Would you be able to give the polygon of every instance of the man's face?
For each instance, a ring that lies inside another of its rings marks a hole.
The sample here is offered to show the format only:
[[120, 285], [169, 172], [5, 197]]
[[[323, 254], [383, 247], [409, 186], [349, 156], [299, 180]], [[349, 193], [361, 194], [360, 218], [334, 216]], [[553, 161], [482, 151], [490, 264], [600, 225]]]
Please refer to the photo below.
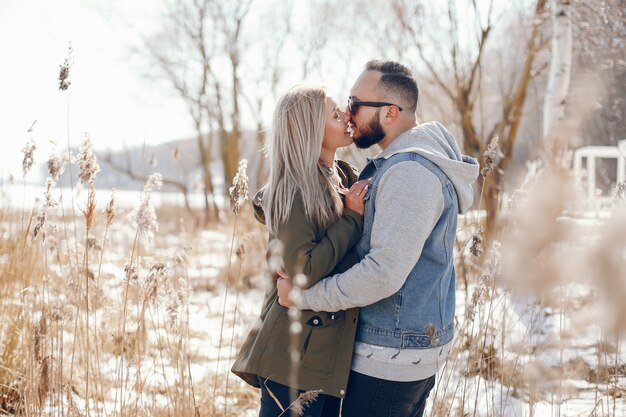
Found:
[[[354, 108], [350, 115], [350, 120], [352, 124], [354, 142], [356, 146], [363, 149], [368, 148], [379, 142], [386, 136], [379, 119], [381, 108], [361, 106]], [[350, 96], [361, 101], [378, 101], [376, 89], [381, 75], [378, 71], [364, 71], [357, 79], [350, 92]]]
[[358, 131], [358, 136], [353, 135], [353, 139], [356, 146], [362, 149], [366, 149], [380, 142], [385, 137], [385, 133], [382, 128], [379, 118], [381, 110], [380, 108], [376, 108], [374, 114], [369, 121], [365, 125], [361, 125]]

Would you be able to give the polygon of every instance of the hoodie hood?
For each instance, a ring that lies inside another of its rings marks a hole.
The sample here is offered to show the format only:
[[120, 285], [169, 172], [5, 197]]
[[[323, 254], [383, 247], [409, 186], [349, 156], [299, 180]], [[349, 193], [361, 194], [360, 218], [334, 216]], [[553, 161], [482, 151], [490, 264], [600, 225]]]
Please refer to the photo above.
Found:
[[416, 153], [426, 158], [438, 166], [452, 182], [456, 191], [459, 205], [458, 210], [460, 214], [467, 212], [473, 203], [474, 197], [473, 184], [479, 175], [479, 165], [476, 159], [462, 154], [452, 134], [440, 122], [428, 122], [419, 125], [403, 133], [394, 139], [390, 145], [378, 155], [375, 159], [386, 159], [396, 154], [411, 152]]

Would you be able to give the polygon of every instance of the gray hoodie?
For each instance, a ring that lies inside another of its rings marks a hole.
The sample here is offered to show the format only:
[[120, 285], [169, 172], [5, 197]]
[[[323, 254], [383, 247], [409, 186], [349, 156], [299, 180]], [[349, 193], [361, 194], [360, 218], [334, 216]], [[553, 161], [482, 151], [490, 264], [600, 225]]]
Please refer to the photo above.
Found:
[[[368, 305], [390, 296], [399, 290], [418, 259], [425, 242], [443, 210], [443, 198], [440, 182], [434, 174], [419, 163], [405, 161], [392, 166], [380, 180], [376, 203], [376, 215], [372, 229], [370, 254], [359, 263], [346, 272], [324, 279], [314, 286], [293, 296], [297, 308], [319, 311], [338, 311]], [[387, 158], [398, 153], [415, 152], [435, 163], [447, 175], [454, 185], [459, 201], [458, 213], [465, 213], [473, 203], [473, 184], [477, 178], [479, 167], [476, 160], [462, 154], [452, 134], [440, 122], [427, 122], [419, 125], [399, 135], [375, 158]], [[408, 252], [406, 248], [419, 248]]]
[[433, 162], [447, 175], [454, 185], [459, 202], [459, 214], [464, 214], [472, 206], [474, 193], [472, 185], [478, 177], [478, 164], [475, 159], [462, 154], [452, 134], [440, 122], [428, 122], [419, 125], [405, 132], [399, 136], [382, 152], [376, 158], [387, 158], [399, 153], [413, 152], [421, 155]]

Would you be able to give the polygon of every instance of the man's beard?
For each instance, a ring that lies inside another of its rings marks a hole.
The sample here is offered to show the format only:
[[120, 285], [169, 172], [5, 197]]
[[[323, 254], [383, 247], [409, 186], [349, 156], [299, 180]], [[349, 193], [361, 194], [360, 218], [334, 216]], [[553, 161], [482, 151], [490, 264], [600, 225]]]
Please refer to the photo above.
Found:
[[366, 149], [380, 142], [385, 136], [385, 134], [379, 121], [380, 108], [378, 109], [373, 117], [365, 127], [365, 129], [359, 127], [360, 136], [354, 138], [354, 143], [357, 147], [362, 149]]

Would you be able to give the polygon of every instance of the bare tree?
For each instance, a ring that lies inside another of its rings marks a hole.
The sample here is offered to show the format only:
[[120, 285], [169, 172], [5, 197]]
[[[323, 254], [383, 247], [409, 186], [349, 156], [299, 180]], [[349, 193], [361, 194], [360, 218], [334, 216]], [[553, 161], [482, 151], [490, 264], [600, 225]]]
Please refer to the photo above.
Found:
[[[246, 88], [242, 95], [250, 110], [255, 124], [255, 140], [258, 153], [251, 168], [254, 173], [254, 184], [249, 185], [251, 193], [260, 188], [266, 177], [265, 159], [259, 154], [264, 144], [265, 136], [265, 123], [264, 110], [268, 105], [272, 106], [278, 97], [285, 64], [283, 58], [284, 46], [291, 34], [292, 28], [291, 21], [294, 4], [290, 1], [281, 1], [273, 4], [271, 8], [266, 9], [260, 19], [257, 36], [258, 42], [255, 48], [258, 52], [258, 56], [251, 61], [244, 64], [243, 69], [248, 76], [243, 82], [247, 82]], [[258, 65], [260, 61], [263, 65]]]
[[163, 29], [158, 35], [146, 41], [146, 49], [150, 58], [186, 104], [195, 128], [205, 193], [205, 222], [215, 217], [219, 210], [215, 203], [213, 182], [210, 166], [216, 155], [212, 154], [213, 138], [217, 136], [220, 150], [219, 156], [223, 164], [223, 178], [226, 183], [234, 176], [239, 162], [239, 140], [241, 136], [240, 114], [241, 82], [239, 71], [244, 47], [242, 43], [243, 24], [252, 4], [252, 0], [237, 2], [222, 2], [218, 0], [176, 0], [164, 18]]
[[332, 23], [334, 19], [333, 18], [336, 13], [336, 3], [330, 0], [317, 0], [308, 4], [308, 21], [294, 29], [294, 35], [293, 40], [298, 50], [301, 54], [302, 78], [305, 79], [311, 76], [314, 70], [320, 71], [322, 66], [323, 54], [326, 47], [331, 40], [331, 35], [335, 34]]
[[216, 78], [212, 66], [212, 59], [217, 53], [217, 47], [208, 33], [215, 29], [213, 22], [207, 19], [209, 3], [205, 2], [186, 2], [181, 0], [174, 3], [166, 17], [162, 32], [145, 42], [148, 55], [174, 90], [184, 101], [194, 125], [204, 187], [205, 223], [217, 217], [218, 209], [213, 198], [214, 190], [213, 183], [209, 167], [212, 158], [210, 145], [211, 137], [210, 131], [212, 114], [205, 110], [213, 100], [210, 82]]
[[[225, 53], [225, 58], [229, 65], [230, 79], [226, 80], [220, 78], [226, 71], [212, 73], [214, 96], [214, 103], [208, 103], [206, 110], [212, 119], [217, 121], [224, 172], [225, 183], [234, 177], [239, 161], [239, 142], [241, 135], [240, 109], [241, 89], [241, 78], [239, 71], [242, 58], [242, 51], [246, 49], [242, 42], [243, 23], [251, 8], [253, 0], [249, 0], [233, 2], [224, 2], [217, 0], [202, 0], [202, 4], [209, 13], [202, 16], [203, 21], [208, 17], [218, 31], [206, 35], [218, 40], [219, 44], [218, 48]], [[230, 99], [230, 112], [227, 104]]]
[[[145, 183], [150, 176], [139, 173], [133, 168], [129, 152], [125, 152], [126, 160], [125, 164], [115, 161], [111, 154], [106, 155], [101, 159], [114, 170], [123, 174], [129, 178], [140, 183]], [[193, 218], [196, 225], [199, 221], [199, 220], [192, 208], [189, 201], [189, 187], [182, 181], [166, 177], [162, 177], [162, 181], [164, 185], [168, 185], [173, 187], [180, 191], [183, 195], [185, 207], [188, 214]]]
[[[464, 152], [481, 160], [490, 142], [498, 136], [501, 151], [492, 174], [483, 177], [482, 203], [487, 213], [487, 230], [493, 230], [496, 224], [503, 171], [507, 169], [512, 159], [514, 147], [517, 138], [530, 81], [539, 72], [535, 65], [536, 58], [544, 43], [540, 31], [544, 18], [546, 0], [537, 0], [532, 17], [526, 44], [523, 50], [524, 58], [519, 72], [506, 75], [513, 81], [502, 93], [497, 119], [489, 127], [485, 127], [485, 115], [481, 105], [482, 91], [479, 85], [488, 41], [498, 19], [494, 19], [493, 1], [489, 3], [486, 12], [475, 1], [467, 2], [466, 7], [474, 12], [476, 37], [462, 36], [459, 30], [460, 18], [457, 11], [458, 3], [452, 0], [447, 1], [447, 25], [437, 31], [438, 38], [433, 37], [426, 39], [423, 35], [427, 19], [422, 8], [410, 6], [406, 1], [397, 0], [392, 3], [397, 22], [411, 41], [420, 59], [419, 69], [424, 66], [428, 81], [437, 86], [450, 101], [457, 116], [463, 138]], [[443, 29], [448, 31], [446, 41], [442, 42]]]

